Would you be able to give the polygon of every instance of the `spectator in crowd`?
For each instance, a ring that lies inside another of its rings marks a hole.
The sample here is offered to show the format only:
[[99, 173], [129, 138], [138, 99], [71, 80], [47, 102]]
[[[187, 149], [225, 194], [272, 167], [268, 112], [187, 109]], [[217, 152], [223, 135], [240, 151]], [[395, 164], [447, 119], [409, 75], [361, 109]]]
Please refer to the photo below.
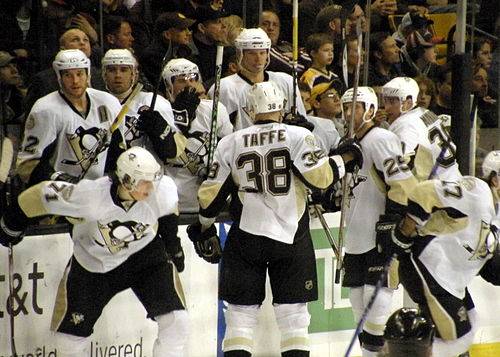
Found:
[[22, 130], [21, 127], [24, 122], [24, 119], [22, 107], [22, 101], [25, 94], [25, 91], [21, 89], [23, 83], [23, 79], [17, 67], [16, 58], [5, 51], [0, 51], [0, 125], [2, 125], [4, 129], [7, 129], [7, 135], [14, 139], [17, 146], [21, 137]]
[[[58, 77], [52, 68], [47, 68], [34, 76], [28, 88], [27, 94], [24, 103], [24, 110], [26, 114], [30, 111], [35, 102], [40, 98], [50, 93], [59, 89]], [[80, 49], [86, 56], [90, 58], [92, 51], [89, 38], [81, 29], [69, 29], [60, 36], [59, 43], [60, 50], [73, 49]], [[100, 71], [95, 65], [91, 65], [90, 70], [90, 87], [101, 90], [105, 90], [105, 85]]]
[[316, 17], [321, 10], [327, 6], [332, 5], [333, 2], [330, 0], [302, 0], [299, 4], [298, 8], [299, 34], [299, 43], [304, 44], [309, 36], [315, 32], [315, 28], [311, 25], [315, 23]]
[[107, 16], [103, 26], [104, 46], [104, 52], [110, 49], [118, 49], [116, 48], [124, 49], [133, 50], [134, 37], [133, 37], [131, 25], [125, 18], [117, 16]]
[[[22, 180], [31, 186], [45, 180], [59, 180], [71, 182], [77, 182], [82, 178], [94, 179], [103, 176], [107, 153], [107, 143], [111, 125], [121, 109], [119, 101], [109, 93], [89, 88], [90, 78], [90, 60], [85, 53], [77, 49], [68, 49], [59, 51], [53, 63], [53, 68], [57, 81], [59, 90], [54, 91], [38, 100], [34, 105], [26, 120], [22, 149], [18, 155], [18, 173]], [[118, 130], [124, 128], [122, 123]]]
[[162, 70], [162, 66], [165, 58], [165, 64], [169, 59], [176, 58], [193, 58], [192, 51], [189, 46], [192, 36], [192, 32], [190, 28], [196, 20], [185, 17], [182, 13], [176, 12], [167, 12], [162, 14], [156, 19], [154, 29], [154, 36], [152, 42], [144, 50], [139, 58], [140, 65], [149, 82], [156, 85]]
[[451, 66], [447, 65], [439, 67], [435, 74], [434, 80], [436, 84], [437, 94], [435, 106], [431, 109], [435, 114], [439, 115], [444, 114], [448, 115], [452, 115], [452, 73]]
[[236, 38], [240, 32], [243, 27], [243, 22], [242, 18], [237, 15], [231, 15], [224, 17], [220, 20], [225, 23], [227, 36], [226, 41], [223, 45], [227, 47], [231, 46], [234, 46], [234, 42]]
[[310, 103], [311, 91], [311, 89], [307, 84], [298, 82], [298, 88], [300, 92], [301, 98], [305, 108], [306, 112], [308, 115], [313, 113], [312, 111], [312, 107]]
[[223, 45], [227, 40], [226, 26], [221, 18], [225, 16], [223, 12], [214, 10], [210, 7], [199, 7], [196, 12], [196, 22], [193, 28], [193, 42], [195, 46], [198, 59], [194, 62], [198, 64], [203, 81], [211, 81], [215, 76], [215, 69], [217, 45]]
[[410, 77], [420, 76], [433, 78], [435, 71], [438, 66], [436, 59], [436, 50], [435, 45], [442, 39], [433, 37], [430, 32], [422, 33], [419, 31], [414, 31], [409, 34], [405, 45], [401, 49], [402, 58], [401, 67], [401, 71], [406, 75]]
[[478, 115], [481, 128], [498, 128], [498, 101], [488, 96], [488, 73], [484, 67], [479, 64], [474, 64], [473, 69], [471, 87], [472, 93], [476, 95], [478, 100], [477, 104], [478, 106]]
[[396, 32], [393, 33], [392, 36], [396, 41], [399, 47], [401, 47], [406, 44], [406, 41], [409, 34], [414, 31], [419, 31], [422, 33], [429, 32], [429, 25], [435, 23], [424, 15], [417, 12], [407, 12], [403, 17], [400, 24], [398, 26]]
[[[271, 40], [270, 61], [268, 68], [271, 71], [284, 72], [290, 74], [293, 72], [293, 48], [291, 43], [280, 40], [280, 36], [281, 24], [280, 19], [276, 13], [270, 10], [262, 11], [260, 26], [267, 34]], [[297, 76], [300, 76], [311, 64], [311, 60], [308, 54], [299, 48], [297, 68]]]
[[304, 72], [300, 78], [300, 82], [306, 83], [311, 88], [318, 84], [323, 83], [330, 82], [335, 79], [338, 79], [338, 76], [327, 68], [332, 64], [334, 57], [334, 48], [333, 39], [327, 34], [320, 33], [318, 34], [313, 34], [308, 37], [306, 44], [306, 51], [312, 59], [311, 67]]
[[419, 93], [417, 99], [417, 106], [420, 107], [431, 110], [434, 108], [436, 102], [437, 92], [435, 83], [427, 77], [416, 77], [415, 80], [419, 87]]
[[395, 41], [387, 32], [377, 32], [370, 35], [370, 58], [368, 82], [369, 85], [378, 91], [378, 87], [382, 86], [390, 80], [401, 75], [400, 67], [400, 50]]
[[[338, 59], [332, 68], [333, 72], [338, 74], [339, 76], [343, 78], [343, 82], [348, 84], [346, 87], [352, 88], [354, 84], [354, 80], [355, 70], [358, 63], [358, 57], [360, 61], [360, 79], [364, 62], [365, 51], [361, 46], [361, 56], [360, 58], [358, 43], [358, 37], [354, 34], [349, 34], [346, 38], [345, 44], [347, 47], [347, 56], [344, 64], [341, 54], [340, 56], [334, 58]], [[343, 77], [345, 76], [344, 69], [347, 71], [347, 79]]]
[[312, 131], [316, 139], [317, 144], [325, 153], [329, 153], [337, 147], [340, 137], [337, 127], [339, 126], [343, 129], [342, 123], [339, 121], [342, 113], [342, 109], [340, 100], [342, 84], [338, 79], [333, 81], [316, 85], [311, 90], [311, 95], [309, 100], [313, 113], [306, 118], [315, 125]]

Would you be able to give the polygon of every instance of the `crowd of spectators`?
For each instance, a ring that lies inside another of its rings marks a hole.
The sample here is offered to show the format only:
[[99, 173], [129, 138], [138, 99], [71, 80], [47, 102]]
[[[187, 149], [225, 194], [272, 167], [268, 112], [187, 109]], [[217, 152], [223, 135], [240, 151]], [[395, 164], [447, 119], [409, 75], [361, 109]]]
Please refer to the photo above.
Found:
[[[197, 64], [207, 90], [214, 81], [216, 49], [218, 44], [225, 44], [224, 76], [237, 72], [238, 65], [232, 45], [241, 28], [260, 27], [267, 33], [272, 43], [268, 70], [296, 74], [298, 81], [306, 83], [311, 89], [318, 84], [335, 80], [342, 82], [339, 94], [353, 85], [355, 67], [360, 54], [356, 27], [357, 23], [365, 35], [369, 34], [369, 53], [365, 57], [364, 42], [361, 51], [361, 74], [367, 66], [367, 85], [377, 90], [397, 75], [417, 78], [422, 89], [421, 102], [438, 114], [451, 114], [451, 70], [445, 60], [437, 56], [436, 44], [445, 43], [443, 38], [436, 37], [433, 31], [433, 22], [426, 14], [456, 11], [456, 1], [416, 0], [377, 0], [371, 2], [369, 22], [365, 15], [366, 1], [340, 0], [299, 0], [298, 61], [295, 66], [293, 61], [292, 0], [280, 0], [248, 1], [245, 9], [239, 0], [100, 0], [86, 0], [2, 1], [0, 13], [4, 27], [0, 36], [0, 70], [2, 113], [2, 123], [10, 126], [9, 132], [19, 136], [25, 119], [36, 100], [58, 88], [56, 78], [50, 66], [57, 50], [79, 48], [91, 59], [91, 87], [106, 90], [101, 73], [101, 58], [109, 48], [130, 49], [138, 60], [140, 68], [140, 81], [150, 92], [159, 84], [161, 93], [165, 93], [161, 79], [162, 66], [173, 58], [185, 58]], [[472, 54], [473, 70], [472, 90], [477, 97], [479, 126], [483, 128], [498, 128], [498, 65], [499, 61], [498, 38], [498, 2], [477, 1], [475, 9], [475, 21], [478, 31], [472, 35], [469, 28], [466, 50]], [[398, 19], [396, 30], [391, 23], [391, 15]]]

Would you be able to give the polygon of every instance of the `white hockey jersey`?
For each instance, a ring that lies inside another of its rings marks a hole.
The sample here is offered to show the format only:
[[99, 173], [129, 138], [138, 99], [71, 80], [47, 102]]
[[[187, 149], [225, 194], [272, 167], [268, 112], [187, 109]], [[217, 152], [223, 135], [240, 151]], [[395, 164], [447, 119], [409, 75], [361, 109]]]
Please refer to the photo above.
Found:
[[304, 128], [272, 122], [255, 125], [235, 132], [221, 139], [216, 149], [214, 161], [207, 180], [202, 183], [198, 193], [200, 205], [200, 221], [204, 224], [210, 224], [225, 204], [228, 195], [232, 194], [231, 211], [234, 221], [238, 222], [240, 229], [252, 234], [258, 235], [289, 244], [293, 243], [299, 220], [305, 212], [307, 199], [306, 185], [323, 190], [343, 176], [343, 160], [338, 156], [331, 159], [316, 145], [314, 137], [310, 131]]
[[158, 218], [166, 215], [177, 214], [177, 189], [172, 179], [165, 176], [160, 181], [154, 192], [144, 201], [136, 201], [129, 207], [125, 207], [117, 200], [112, 192], [112, 183], [110, 178], [102, 177], [96, 180], [83, 180], [75, 185], [59, 181], [45, 181], [33, 186], [21, 194], [19, 198], [19, 203], [24, 212], [30, 217], [51, 214], [75, 218], [78, 223], [73, 226], [72, 237], [74, 244], [74, 255], [78, 262], [89, 271], [103, 273], [114, 269], [153, 240], [157, 231]]
[[[220, 93], [219, 98], [220, 102], [224, 104], [229, 114], [235, 130], [239, 130], [248, 127], [252, 125], [252, 120], [245, 111], [247, 95], [253, 84], [241, 75], [237, 73], [232, 75], [222, 78], [220, 84]], [[293, 94], [295, 92], [296, 96], [297, 108], [298, 113], [306, 116], [306, 111], [303, 104], [298, 86], [294, 92], [293, 85], [293, 78], [286, 73], [280, 72], [264, 71], [264, 81], [274, 81], [283, 91], [287, 100], [285, 108], [285, 113], [291, 110]], [[212, 98], [214, 88], [213, 84], [208, 93]]]
[[373, 127], [361, 138], [361, 145], [363, 149], [363, 167], [358, 173], [359, 184], [352, 190], [355, 198], [351, 199], [346, 221], [347, 227], [345, 248], [347, 253], [354, 254], [361, 254], [373, 249], [376, 245], [375, 225], [380, 215], [386, 213], [387, 208], [393, 211], [398, 207], [406, 206], [408, 193], [415, 186], [416, 181], [403, 158], [400, 141], [396, 135], [382, 128]]
[[[492, 194], [489, 185], [476, 177], [465, 176], [458, 181], [450, 181], [429, 180], [418, 184], [409, 196], [409, 206], [408, 215], [417, 222], [417, 228], [419, 236], [415, 240], [415, 246], [428, 241], [417, 258], [422, 262], [436, 281], [451, 294], [461, 299], [465, 296], [465, 288], [491, 256], [492, 249], [498, 244], [492, 234], [487, 234], [490, 230], [490, 223], [496, 219]], [[430, 240], [426, 236], [434, 236]]]
[[[202, 99], [199, 104], [196, 113], [196, 117], [191, 123], [189, 131], [190, 134], [198, 133], [202, 136], [192, 136], [187, 139], [186, 154], [174, 160], [170, 160], [165, 167], [165, 173], [173, 179], [178, 187], [183, 187], [179, 192], [179, 209], [181, 213], [197, 213], [199, 208], [197, 197], [197, 193], [202, 179], [199, 175], [206, 168], [208, 161], [208, 155], [209, 137], [211, 129], [212, 113], [213, 100]], [[233, 127], [231, 123], [225, 106], [220, 102], [218, 103], [217, 128], [217, 137], [223, 137], [233, 132]], [[190, 159], [192, 155], [191, 162], [185, 167], [183, 167]]]
[[[57, 91], [51, 93], [41, 98], [35, 103], [26, 121], [22, 148], [18, 155], [18, 172], [22, 179], [27, 181], [33, 169], [38, 163], [45, 149], [52, 144], [55, 144], [50, 162], [55, 171], [61, 171], [77, 177], [90, 165], [92, 165], [84, 177], [90, 179], [103, 176], [107, 153], [106, 149], [99, 154], [96, 161], [92, 164], [92, 157], [93, 149], [102, 142], [108, 142], [110, 134], [110, 128], [121, 108], [119, 101], [109, 93], [90, 88], [86, 91], [89, 101], [89, 107], [87, 115], [83, 115], [74, 108], [72, 104], [68, 101]], [[123, 121], [119, 128], [123, 130]]]
[[328, 154], [330, 150], [336, 148], [340, 140], [340, 136], [338, 132], [334, 121], [329, 119], [312, 116], [307, 116], [307, 120], [314, 124], [314, 128], [312, 132], [316, 139], [317, 144], [324, 152]]

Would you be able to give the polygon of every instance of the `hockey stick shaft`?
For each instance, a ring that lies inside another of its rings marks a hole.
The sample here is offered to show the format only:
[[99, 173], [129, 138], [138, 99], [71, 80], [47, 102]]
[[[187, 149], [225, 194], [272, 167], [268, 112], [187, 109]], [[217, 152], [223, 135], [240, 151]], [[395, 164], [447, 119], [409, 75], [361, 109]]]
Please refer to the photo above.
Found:
[[152, 99], [150, 105], [150, 110], [154, 110], [156, 102], [156, 98], [157, 98], [160, 85], [164, 66], [172, 55], [173, 50], [172, 47], [172, 42], [170, 39], [169, 42], [168, 47], [162, 59], [159, 74], [153, 93]]
[[[349, 198], [349, 183], [352, 177], [351, 173], [346, 173], [342, 181], [342, 191], [341, 210], [339, 228], [339, 237], [338, 241], [340, 252], [335, 275], [335, 283], [340, 283], [340, 277], [343, 266], [343, 257], [342, 250], [344, 245], [345, 223], [345, 219]], [[358, 37], [358, 55], [353, 86], [353, 98], [352, 103], [351, 116], [349, 124], [348, 135], [350, 138], [354, 138], [354, 122], [356, 109], [358, 87], [360, 74], [360, 69], [362, 50], [361, 52], [362, 46], [361, 19], [358, 19], [356, 26]]]
[[218, 106], [220, 90], [220, 85], [222, 70], [223, 54], [224, 48], [222, 45], [218, 45], [216, 55], [215, 79], [214, 86], [214, 91], [212, 103], [211, 124], [209, 139], [208, 155], [207, 166], [207, 172], [209, 171], [214, 159], [215, 149], [217, 142], [217, 128], [218, 110]]
[[14, 287], [13, 283], [14, 277], [14, 263], [13, 248], [12, 244], [9, 244], [8, 251], [8, 262], [9, 284], [9, 305], [10, 313], [9, 311], [10, 319], [10, 336], [11, 352], [13, 357], [17, 357], [17, 351], [15, 343], [15, 323], [14, 300]]
[[292, 26], [293, 24], [292, 31], [292, 62], [293, 94], [291, 111], [293, 115], [297, 115], [297, 80], [298, 72], [297, 74], [298, 60], [298, 0], [293, 0], [292, 15]]

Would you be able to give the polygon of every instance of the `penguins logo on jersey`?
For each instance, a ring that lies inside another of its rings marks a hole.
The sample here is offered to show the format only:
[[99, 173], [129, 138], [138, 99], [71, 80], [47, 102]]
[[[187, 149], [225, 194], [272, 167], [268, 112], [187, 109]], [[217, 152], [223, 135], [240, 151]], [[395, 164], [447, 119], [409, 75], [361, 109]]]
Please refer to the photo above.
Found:
[[129, 146], [133, 146], [132, 144], [137, 140], [141, 138], [142, 134], [138, 127], [139, 118], [138, 117], [126, 115], [125, 118], [125, 127], [126, 127], [124, 135], [125, 140]]
[[122, 222], [118, 221], [113, 221], [106, 224], [102, 224], [98, 223], [98, 227], [102, 237], [104, 244], [102, 242], [96, 241], [99, 245], [107, 247], [113, 255], [122, 249], [126, 248], [134, 241], [142, 239], [145, 236], [150, 225], [139, 222], [131, 221]]
[[181, 154], [177, 160], [171, 163], [173, 167], [180, 167], [187, 168], [193, 176], [203, 177], [206, 173], [206, 157], [208, 153], [209, 137], [209, 132], [200, 133], [202, 132], [196, 132], [189, 137], [186, 144], [185, 152]]
[[62, 163], [70, 165], [80, 165], [83, 170], [86, 170], [91, 164], [97, 164], [97, 157], [108, 145], [108, 133], [106, 129], [93, 127], [94, 128], [85, 129], [79, 126], [73, 134], [66, 134], [68, 140], [73, 150], [73, 152], [77, 159], [76, 161], [64, 159]]

